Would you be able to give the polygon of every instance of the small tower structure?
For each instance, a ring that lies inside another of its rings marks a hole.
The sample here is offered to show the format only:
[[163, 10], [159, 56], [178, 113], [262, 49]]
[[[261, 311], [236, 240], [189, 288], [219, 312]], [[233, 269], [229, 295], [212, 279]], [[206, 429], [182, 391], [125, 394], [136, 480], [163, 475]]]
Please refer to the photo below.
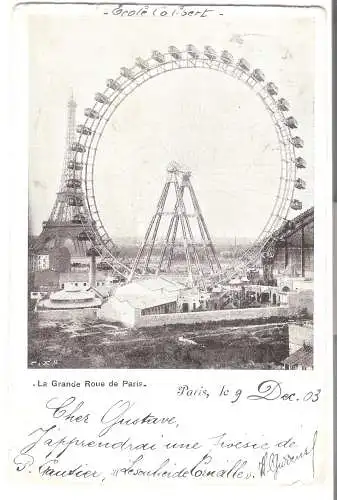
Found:
[[[129, 282], [133, 279], [136, 273], [141, 275], [152, 274], [173, 273], [173, 263], [179, 247], [182, 251], [185, 261], [189, 286], [202, 285], [207, 277], [221, 273], [221, 267], [203, 215], [191, 182], [191, 172], [182, 168], [177, 162], [171, 162], [167, 168], [167, 177], [154, 214], [147, 229], [144, 240], [138, 252], [129, 277]], [[170, 196], [173, 201], [172, 208], [168, 207]], [[164, 238], [160, 234], [160, 229], [164, 228]]]

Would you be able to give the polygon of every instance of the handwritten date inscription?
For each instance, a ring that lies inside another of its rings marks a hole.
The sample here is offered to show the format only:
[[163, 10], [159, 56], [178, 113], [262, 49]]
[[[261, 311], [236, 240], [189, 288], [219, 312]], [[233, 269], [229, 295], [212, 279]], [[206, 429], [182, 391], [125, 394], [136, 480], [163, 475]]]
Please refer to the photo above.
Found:
[[19, 473], [35, 473], [43, 480], [50, 478], [65, 480], [98, 481], [105, 484], [123, 478], [156, 478], [181, 480], [212, 479], [219, 481], [229, 480], [242, 481], [274, 480], [294, 481], [303, 479], [303, 474], [310, 480], [315, 477], [315, 451], [319, 432], [312, 428], [300, 431], [299, 435], [289, 435], [278, 432], [267, 436], [258, 432], [249, 433], [239, 428], [227, 428], [225, 412], [224, 418], [216, 421], [217, 429], [213, 426], [209, 415], [196, 426], [191, 427], [189, 414], [184, 422], [173, 413], [161, 412], [160, 407], [154, 404], [152, 409], [143, 409], [140, 404], [129, 400], [119, 399], [106, 403], [100, 402], [101, 408], [90, 408], [90, 404], [75, 396], [47, 399], [40, 414], [46, 419], [31, 429], [23, 446], [19, 448], [13, 459], [15, 470]]
[[[319, 401], [321, 389], [316, 389], [300, 393], [285, 391], [280, 382], [270, 379], [272, 380], [265, 380], [258, 384], [257, 388], [251, 392], [244, 392], [244, 390], [240, 388], [227, 387], [226, 384], [222, 386], [217, 395], [228, 399], [230, 403], [236, 403], [243, 400], [258, 401], [276, 401], [299, 402], [308, 402], [315, 403]], [[177, 391], [177, 396], [184, 398], [198, 398], [207, 399], [212, 395], [206, 387], [202, 386], [196, 388], [188, 385], [179, 385]]]

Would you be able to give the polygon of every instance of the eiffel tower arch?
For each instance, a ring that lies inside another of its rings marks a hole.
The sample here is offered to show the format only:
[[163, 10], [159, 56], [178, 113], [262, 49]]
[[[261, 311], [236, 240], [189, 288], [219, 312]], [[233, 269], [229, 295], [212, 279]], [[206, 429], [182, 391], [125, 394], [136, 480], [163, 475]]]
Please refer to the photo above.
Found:
[[60, 186], [59, 190], [48, 220], [43, 222], [42, 231], [33, 246], [33, 253], [39, 253], [46, 252], [57, 249], [66, 248], [69, 250], [71, 258], [86, 257], [93, 238], [88, 235], [92, 225], [88, 225], [89, 215], [86, 207], [82, 181], [82, 175], [83, 165], [75, 160], [75, 156], [80, 146], [75, 142], [76, 138], [76, 132], [82, 132], [82, 128], [76, 127], [76, 103], [72, 94], [67, 105], [67, 128], [65, 154]]

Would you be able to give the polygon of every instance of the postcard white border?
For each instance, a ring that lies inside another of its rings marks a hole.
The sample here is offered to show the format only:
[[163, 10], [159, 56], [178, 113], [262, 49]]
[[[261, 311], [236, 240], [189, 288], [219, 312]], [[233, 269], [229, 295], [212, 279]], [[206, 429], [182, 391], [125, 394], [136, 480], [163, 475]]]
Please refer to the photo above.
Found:
[[[7, 337], [8, 349], [5, 366], [8, 392], [17, 396], [29, 388], [37, 375], [36, 371], [27, 368], [27, 315], [25, 305], [27, 290], [27, 232], [27, 209], [28, 205], [27, 188], [27, 162], [28, 141], [27, 134], [28, 100], [25, 92], [27, 88], [27, 60], [23, 58], [24, 49], [27, 45], [27, 34], [25, 30], [24, 13], [16, 10], [11, 32], [11, 77], [10, 81], [11, 103], [8, 121], [11, 132], [9, 150], [9, 173], [8, 186], [16, 186], [15, 192], [10, 195], [11, 199], [7, 203], [7, 212], [13, 205], [13, 196], [15, 209], [10, 212], [10, 234], [9, 315], [10, 325]], [[321, 407], [321, 426], [327, 433], [327, 447], [332, 427], [332, 395], [332, 368], [332, 210], [331, 105], [331, 68], [329, 62], [331, 58], [331, 13], [326, 5], [325, 14], [327, 18], [326, 25], [321, 30], [320, 47], [317, 48], [317, 60], [320, 65], [317, 82], [319, 104], [317, 106], [317, 125], [321, 131], [318, 137], [318, 157], [325, 158], [316, 170], [315, 174], [315, 332], [322, 332], [315, 335], [315, 370], [311, 372], [296, 372], [296, 381], [298, 385], [311, 383], [320, 384], [326, 392], [325, 408]], [[308, 498], [316, 498], [331, 487], [331, 463], [327, 459], [326, 478], [325, 484], [317, 484], [301, 490], [296, 495], [304, 495]], [[257, 380], [266, 374], [256, 370], [247, 372], [226, 370], [221, 375], [225, 374], [227, 379], [238, 380], [245, 384], [252, 376]], [[156, 371], [157, 385], [164, 387], [172, 373], [171, 369]], [[81, 377], [92, 374], [92, 370], [62, 370], [62, 376]], [[252, 489], [248, 490], [244, 488], [240, 491], [226, 487], [225, 491], [229, 497], [234, 492], [236, 497], [252, 496]], [[39, 489], [38, 495], [59, 496], [63, 487], [53, 493], [47, 486], [36, 485]], [[194, 379], [196, 370], [177, 370], [177, 380], [183, 376], [185, 380]], [[153, 498], [160, 492], [161, 496], [173, 493], [171, 485], [164, 491], [161, 486], [147, 493]], [[295, 375], [290, 372], [278, 372], [279, 378], [286, 382], [290, 382]], [[203, 381], [212, 383], [215, 373], [206, 369], [203, 373]], [[273, 498], [283, 497], [285, 493], [282, 488], [272, 492]], [[193, 495], [200, 496], [204, 493], [204, 487], [193, 488]], [[77, 14], [79, 8], [85, 10], [89, 7], [61, 7]], [[191, 484], [183, 487], [178, 498], [190, 492]], [[149, 371], [136, 370], [140, 377], [151, 378]], [[17, 492], [25, 492], [26, 484], [16, 484]], [[215, 498], [224, 493], [215, 488], [211, 491]], [[29, 9], [48, 11], [51, 7], [30, 7]], [[51, 378], [56, 374], [51, 370], [45, 370], [45, 376]], [[262, 495], [266, 497], [271, 494], [264, 487]], [[80, 488], [85, 496], [93, 493], [91, 488], [85, 492]], [[117, 370], [119, 376], [123, 376], [124, 370]], [[309, 2], [302, 1], [298, 3], [308, 6]], [[66, 488], [66, 494], [70, 496], [71, 490]], [[94, 370], [98, 372], [107, 372], [107, 370]], [[28, 405], [29, 399], [26, 395], [25, 400]], [[278, 2], [267, 2], [272, 5]]]

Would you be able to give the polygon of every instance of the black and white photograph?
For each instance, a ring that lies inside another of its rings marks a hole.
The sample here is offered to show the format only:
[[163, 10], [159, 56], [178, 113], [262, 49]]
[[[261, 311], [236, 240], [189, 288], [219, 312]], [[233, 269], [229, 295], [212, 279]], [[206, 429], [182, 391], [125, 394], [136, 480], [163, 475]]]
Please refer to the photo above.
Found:
[[28, 351], [28, 368], [61, 368], [314, 370], [314, 183], [316, 168], [320, 168], [316, 140], [317, 125], [315, 99], [316, 23], [311, 11], [294, 10], [275, 16], [267, 9], [261, 17], [242, 10], [228, 16], [215, 11], [212, 7], [111, 5], [107, 16], [30, 15], [28, 20], [29, 76]]
[[42, 499], [111, 497], [153, 500], [190, 499], [312, 500], [332, 498], [333, 313], [331, 7], [323, 2], [312, 6], [308, 0], [244, 4], [235, 0], [227, 4], [149, 4], [82, 1], [23, 2], [13, 6], [11, 23], [8, 117], [3, 122], [10, 135], [4, 149], [10, 153], [4, 165], [6, 203], [3, 213], [9, 224], [9, 267], [2, 260], [9, 320], [5, 324], [4, 376], [5, 458], [9, 497]]

